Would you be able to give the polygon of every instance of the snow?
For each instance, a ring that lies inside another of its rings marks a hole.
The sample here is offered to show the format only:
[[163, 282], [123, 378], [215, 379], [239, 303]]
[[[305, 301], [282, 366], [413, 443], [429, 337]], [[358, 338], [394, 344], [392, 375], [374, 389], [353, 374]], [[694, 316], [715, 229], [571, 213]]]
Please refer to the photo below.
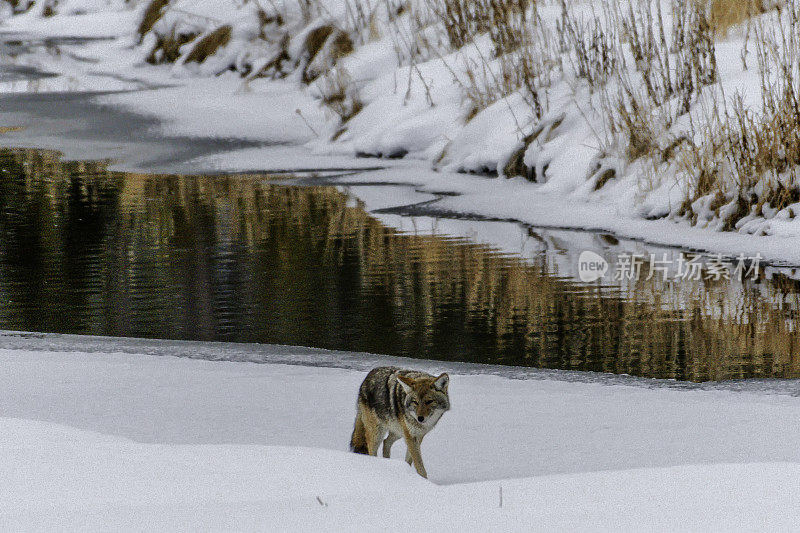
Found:
[[[277, 172], [284, 170], [295, 173], [299, 170], [319, 171], [326, 170], [372, 170], [386, 166], [387, 162], [369, 158], [354, 159], [350, 156], [318, 154], [298, 146], [276, 145], [268, 145], [238, 150], [228, 150], [196, 158], [186, 163], [199, 171], [242, 171], [250, 170], [262, 172], [266, 171]], [[406, 161], [392, 162], [392, 166], [410, 166]]]
[[[137, 92], [129, 92], [98, 97], [99, 103], [135, 110], [141, 114], [158, 117], [162, 122], [159, 128], [163, 135], [184, 135], [198, 137], [218, 137], [248, 139], [275, 144], [298, 144], [311, 140], [324, 123], [321, 109], [311, 97], [299, 93], [287, 84], [277, 83], [271, 85], [267, 90], [256, 93], [248, 91], [239, 77], [225, 76], [221, 78], [198, 81], [191, 87], [179, 87]], [[236, 93], [224, 100], [219, 98], [219, 93]]]
[[[450, 372], [452, 408], [424, 443], [423, 452], [431, 479], [434, 483], [458, 483], [531, 476], [708, 463], [797, 461], [800, 456], [800, 432], [790, 423], [800, 407], [795, 397], [757, 392], [735, 392], [727, 390], [678, 390], [643, 387], [640, 382], [570, 382], [556, 377], [545, 379], [528, 370], [528, 379], [510, 379], [504, 376], [468, 373], [457, 365], [370, 357], [364, 358], [372, 364], [399, 362], [403, 365]], [[304, 446], [346, 451], [354, 416], [354, 398], [365, 371], [346, 368], [314, 367], [276, 363], [256, 364], [115, 353], [57, 352], [3, 349], [0, 397], [4, 416], [45, 421], [149, 443]], [[189, 348], [175, 342], [169, 349], [178, 355]], [[403, 459], [402, 444], [397, 444], [396, 458]]]
[[[303, 348], [103, 339], [35, 334], [23, 340], [4, 334], [0, 351], [0, 428], [2, 529], [85, 529], [234, 530], [352, 531], [392, 526], [416, 532], [443, 523], [458, 530], [707, 530], [790, 529], [800, 518], [792, 502], [799, 496], [800, 432], [790, 421], [800, 416], [800, 401], [790, 394], [731, 388], [673, 387], [667, 382], [516, 369], [513, 378], [490, 374], [496, 367], [400, 360], [371, 355], [314, 351]], [[354, 397], [365, 370], [349, 368], [349, 360], [363, 367], [391, 362], [450, 372], [452, 408], [422, 445], [430, 482], [420, 478], [403, 462], [403, 445], [396, 444], [392, 461], [349, 454], [346, 449], [354, 415]], [[188, 359], [180, 355], [222, 359], [244, 351], [268, 359], [305, 361], [315, 366]]]
[[443, 526], [461, 531], [550, 531], [554, 530], [635, 531], [645, 526], [650, 531], [701, 530], [790, 530], [800, 517], [795, 505], [800, 464], [772, 464], [693, 466], [533, 478], [442, 487], [426, 482], [409, 471], [402, 463], [316, 449], [263, 446], [171, 446], [143, 444], [44, 423], [2, 418], [0, 422], [0, 449], [5, 459], [0, 468], [4, 481], [0, 493], [3, 509], [0, 524], [5, 530], [178, 530], [359, 531], [391, 527], [406, 531], [424, 531]]
[[[97, 11], [78, 13], [66, 11], [64, 15], [53, 17], [41, 17], [35, 11], [3, 20], [2, 31], [16, 33], [15, 38], [23, 38], [27, 36], [44, 36], [49, 38], [60, 37], [80, 37], [100, 39], [118, 37], [127, 35], [138, 21], [138, 14], [131, 10], [114, 10], [109, 12], [107, 7], [98, 7]], [[79, 2], [70, 2], [64, 4], [75, 4]], [[85, 4], [85, 0], [80, 1]]]
[[263, 446], [171, 446], [143, 444], [44, 423], [2, 418], [0, 422], [0, 450], [6, 460], [0, 466], [4, 481], [0, 493], [3, 509], [0, 524], [5, 530], [179, 530], [360, 531], [390, 526], [406, 531], [426, 531], [443, 525], [461, 531], [551, 531], [555, 529], [636, 531], [644, 526], [651, 531], [791, 529], [800, 517], [795, 505], [799, 464], [763, 464], [694, 466], [533, 478], [442, 487], [426, 482], [409, 471], [402, 463], [316, 449]]

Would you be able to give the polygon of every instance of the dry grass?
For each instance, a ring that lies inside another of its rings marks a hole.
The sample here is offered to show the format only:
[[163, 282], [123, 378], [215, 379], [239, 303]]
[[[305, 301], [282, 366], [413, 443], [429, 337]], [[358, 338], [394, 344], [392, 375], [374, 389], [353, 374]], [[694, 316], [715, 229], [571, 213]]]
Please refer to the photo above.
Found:
[[531, 181], [535, 181], [535, 176], [532, 171], [524, 162], [524, 156], [529, 144], [523, 142], [521, 147], [516, 151], [512, 155], [503, 167], [503, 175], [506, 177], [523, 177]]
[[470, 103], [470, 115], [474, 115], [501, 99], [519, 91], [525, 99], [536, 118], [542, 118], [548, 107], [547, 92], [554, 70], [559, 66], [558, 45], [551, 29], [540, 20], [535, 0], [431, 0], [429, 4], [436, 20], [444, 28], [452, 51], [474, 41], [480, 34], [488, 34], [494, 46], [489, 56], [480, 55], [478, 59], [465, 59], [464, 80], [460, 82], [466, 98]]
[[227, 45], [231, 39], [232, 29], [231, 25], [223, 25], [204, 37], [198, 40], [186, 57], [185, 62], [203, 63], [208, 57], [214, 54], [221, 48]]
[[[548, 90], [552, 81], [567, 72], [572, 72], [594, 92], [600, 92], [601, 112], [608, 126], [604, 150], [622, 154], [631, 160], [647, 157], [670, 158], [677, 152], [673, 140], [666, 139], [664, 147], [660, 143], [676, 120], [686, 115], [703, 90], [717, 80], [714, 30], [709, 9], [697, 0], [673, 0], [669, 13], [663, 13], [660, 0], [644, 0], [624, 6], [614, 2], [593, 3], [589, 14], [576, 15], [568, 0], [558, 0], [562, 15], [554, 29], [541, 21], [536, 2], [528, 0], [429, 0], [429, 5], [448, 37], [451, 51], [474, 41], [479, 34], [488, 34], [494, 45], [491, 56], [465, 60], [463, 89], [473, 115], [505, 97], [515, 94], [522, 95], [531, 110], [516, 123], [523, 136], [530, 131], [529, 117], [534, 126], [545, 117], [549, 109]], [[531, 176], [522, 159], [523, 152], [514, 155], [504, 169], [506, 174]]]
[[503, 175], [506, 177], [523, 177], [530, 181], [536, 182], [539, 178], [536, 173], [536, 169], [528, 167], [524, 161], [524, 157], [527, 150], [531, 144], [540, 139], [547, 140], [551, 135], [563, 122], [565, 115], [562, 114], [554, 119], [547, 121], [542, 121], [534, 128], [533, 132], [523, 138], [518, 149], [514, 152], [505, 164], [503, 168]]
[[288, 50], [290, 39], [288, 34], [284, 34], [278, 44], [276, 51], [274, 51], [272, 56], [259, 71], [253, 72], [248, 76], [251, 78], [268, 77], [279, 78], [284, 77], [290, 73], [293, 67], [291, 61], [291, 57]]
[[740, 96], [734, 96], [732, 103], [706, 119], [709, 123], [701, 133], [699, 142], [689, 142], [681, 151], [682, 172], [689, 178], [690, 188], [681, 214], [697, 221], [698, 208], [709, 207], [719, 219], [723, 229], [735, 229], [739, 221], [749, 215], [770, 217], [800, 201], [800, 80], [794, 67], [800, 59], [800, 2], [789, 0], [780, 16], [781, 26], [756, 24], [752, 29], [758, 71], [761, 76], [761, 109], [748, 107]]
[[329, 37], [333, 34], [336, 29], [333, 25], [324, 25], [313, 29], [308, 33], [305, 39], [304, 46], [307, 55], [307, 59], [310, 63], [322, 49]]
[[[617, 33], [614, 28], [602, 23], [598, 16], [588, 20], [578, 19], [569, 14], [567, 0], [560, 0], [561, 18], [559, 26], [560, 34], [560, 39], [564, 46], [573, 51], [569, 58], [574, 64], [574, 69], [577, 75], [588, 82], [591, 87], [598, 87], [606, 83], [607, 79], [617, 70], [619, 48], [615, 46], [615, 40]], [[606, 14], [608, 19], [614, 19], [606, 7]]]
[[354, 50], [353, 42], [347, 33], [340, 31], [334, 37], [331, 41], [331, 56], [335, 61], [347, 55], [351, 54]]
[[[535, 124], [543, 119], [549, 108], [548, 89], [552, 80], [568, 70], [586, 83], [591, 91], [601, 93], [602, 113], [608, 125], [607, 151], [621, 152], [630, 160], [646, 157], [672, 157], [675, 151], [672, 140], [662, 147], [659, 142], [675, 121], [686, 114], [705, 88], [718, 80], [713, 29], [708, 10], [694, 0], [674, 0], [670, 13], [661, 13], [661, 2], [650, 0], [631, 3], [627, 8], [612, 2], [600, 3], [590, 15], [575, 16], [567, 0], [559, 0], [562, 14], [555, 31], [540, 20], [536, 2], [511, 0], [431, 0], [435, 12], [454, 49], [471, 42], [481, 33], [488, 33], [494, 44], [493, 55], [467, 64], [463, 88], [473, 114], [512, 94], [522, 94], [529, 106]], [[530, 175], [519, 154], [515, 154], [505, 170], [508, 175]], [[670, 19], [675, 23], [671, 26], [665, 22]]]
[[29, 9], [34, 5], [34, 2], [30, 0], [2, 0], [10, 4], [14, 14], [23, 13]]
[[322, 95], [322, 103], [335, 113], [339, 118], [341, 123], [344, 124], [363, 109], [363, 104], [346, 71], [339, 69], [335, 69], [327, 72], [319, 85]]
[[[661, 156], [674, 152], [659, 145], [659, 140], [676, 120], [687, 113], [704, 88], [716, 81], [717, 73], [713, 28], [708, 10], [694, 0], [674, 0], [669, 14], [661, 13], [661, 2], [651, 0], [631, 3], [627, 8], [612, 2], [599, 3], [593, 16], [576, 17], [567, 0], [559, 0], [562, 15], [555, 32], [540, 20], [536, 3], [528, 0], [431, 0], [432, 8], [446, 32], [453, 50], [473, 41], [480, 33], [488, 33], [494, 44], [493, 57], [483, 57], [467, 65], [463, 87], [474, 114], [505, 97], [517, 93], [524, 95], [534, 119], [541, 120], [549, 108], [547, 91], [553, 78], [565, 70], [564, 61], [571, 63], [572, 71], [594, 91], [603, 92], [604, 116], [609, 125], [609, 138], [605, 141], [609, 149], [622, 143], [625, 155], [632, 160], [651, 155]], [[522, 170], [518, 159], [509, 170], [518, 175]], [[675, 22], [672, 27], [665, 23], [670, 18]]]
[[[604, 4], [603, 16], [612, 24], [581, 31], [569, 28], [582, 27], [580, 23], [570, 22], [567, 10], [563, 8], [565, 33], [577, 55], [576, 69], [592, 88], [600, 91], [604, 117], [608, 127], [609, 138], [605, 140], [607, 152], [621, 152], [630, 160], [646, 157], [657, 159], [673, 156], [676, 142], [666, 135], [673, 124], [688, 113], [705, 88], [718, 81], [714, 32], [707, 10], [693, 0], [674, 0], [669, 14], [663, 14], [660, 2], [647, 0], [623, 9], [613, 3]], [[669, 15], [673, 22], [671, 27], [664, 22]], [[624, 57], [633, 57], [633, 63], [624, 61]]]
[[48, 18], [53, 16], [57, 13], [55, 9], [59, 0], [49, 0], [46, 4], [42, 10], [42, 16]]
[[329, 24], [312, 30], [305, 39], [306, 61], [302, 78], [305, 83], [309, 83], [327, 72], [331, 71], [339, 59], [353, 52], [354, 48], [353, 41], [347, 33]]
[[764, 13], [767, 9], [767, 4], [762, 0], [707, 0], [710, 17], [715, 29], [718, 33], [725, 34], [730, 28], [743, 22], [756, 15]]
[[520, 43], [521, 30], [526, 26], [528, 13], [535, 4], [534, 0], [431, 0], [429, 4], [446, 31], [452, 49], [458, 49], [471, 42], [480, 34], [489, 33], [496, 48], [496, 55], [501, 55], [518, 47]]
[[141, 38], [150, 31], [158, 20], [163, 16], [164, 10], [169, 4], [170, 0], [151, 0], [146, 9], [141, 20], [137, 31], [140, 37]]
[[[701, 95], [718, 81], [715, 41], [719, 34], [774, 6], [776, 0], [672, 0], [668, 5], [656, 0], [587, 3], [593, 11], [573, 10], [569, 0], [556, 0], [563, 12], [555, 28], [541, 22], [536, 0], [432, 0], [410, 6], [391, 1], [346, 0], [346, 20], [324, 22], [305, 36], [302, 58], [290, 58], [285, 45], [261, 72], [280, 76], [288, 68], [302, 68], [302, 79], [307, 83], [318, 79], [323, 102], [345, 123], [361, 109], [358, 91], [345, 71], [336, 68], [337, 60], [353, 51], [354, 45], [378, 36], [375, 21], [377, 10], [385, 8], [389, 23], [410, 12], [417, 31], [395, 36], [400, 63], [409, 66], [409, 90], [412, 76], [423, 78], [415, 64], [462, 48], [486, 33], [493, 44], [484, 57], [469, 56], [465, 69], [454, 68], [454, 76], [461, 84], [472, 116], [512, 93], [523, 95], [531, 110], [518, 123], [523, 146], [507, 163], [503, 173], [534, 178], [524, 162], [525, 149], [530, 144], [531, 132], [547, 117], [549, 84], [563, 73], [573, 74], [596, 96], [597, 110], [608, 127], [601, 134], [602, 151], [632, 160], [651, 158], [654, 165], [678, 163], [691, 173], [686, 212], [691, 213], [691, 203], [705, 195], [714, 195], [711, 205], [728, 216], [727, 227], [746, 214], [742, 203], [752, 204], [748, 195], [755, 183], [768, 183], [767, 189], [776, 192], [758, 200], [779, 208], [795, 198], [793, 167], [800, 165], [800, 89], [792, 78], [769, 88], [763, 116], [736, 108], [710, 128], [718, 132], [700, 147], [690, 141], [692, 135], [673, 137], [669, 131], [693, 109]], [[761, 46], [759, 68], [766, 70], [764, 56], [800, 49], [800, 44], [761, 34], [747, 26], [754, 41], [775, 42], [775, 47]], [[326, 16], [314, 0], [302, 0], [306, 21]], [[593, 177], [599, 189], [615, 177], [615, 169], [605, 167]], [[419, 41], [428, 28], [447, 36], [446, 44]], [[797, 65], [797, 56], [779, 58], [778, 64]], [[154, 1], [148, 11], [161, 12]], [[220, 35], [215, 43], [202, 43], [217, 49]]]
[[181, 47], [197, 38], [198, 33], [177, 33], [174, 28], [169, 34], [163, 35], [159, 35], [155, 45], [148, 57], [147, 61], [152, 64], [156, 64], [173, 63], [179, 59], [181, 54]]

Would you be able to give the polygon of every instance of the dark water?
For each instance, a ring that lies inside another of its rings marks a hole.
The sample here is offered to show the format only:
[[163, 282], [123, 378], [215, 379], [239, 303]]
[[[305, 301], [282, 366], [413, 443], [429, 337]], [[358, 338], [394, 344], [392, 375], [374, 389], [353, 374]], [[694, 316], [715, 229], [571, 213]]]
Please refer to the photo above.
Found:
[[[563, 272], [572, 251], [569, 234], [529, 233], [528, 238], [542, 248], [528, 260], [445, 234], [402, 233], [382, 225], [335, 187], [287, 187], [257, 176], [196, 177], [115, 173], [98, 163], [61, 163], [54, 153], [31, 150], [3, 150], [0, 159], [0, 329], [142, 337], [291, 344], [427, 358], [620, 373], [695, 381], [753, 377], [800, 377], [797, 336], [798, 283], [779, 272], [742, 284], [700, 281], [678, 285], [648, 281], [612, 286], [585, 285]], [[616, 247], [614, 238], [597, 236], [597, 241]]]

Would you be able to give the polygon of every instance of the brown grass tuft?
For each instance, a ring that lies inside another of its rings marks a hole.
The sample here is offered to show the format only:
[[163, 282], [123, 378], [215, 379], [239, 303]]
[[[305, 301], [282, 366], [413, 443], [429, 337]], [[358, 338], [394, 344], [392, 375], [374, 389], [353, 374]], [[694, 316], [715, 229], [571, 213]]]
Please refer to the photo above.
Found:
[[328, 39], [335, 30], [334, 26], [326, 25], [311, 30], [306, 37], [304, 46], [307, 53], [309, 62], [313, 61], [313, 60], [323, 47]]
[[23, 13], [30, 9], [34, 4], [31, 0], [5, 0], [12, 8], [14, 14], [18, 14]]
[[612, 180], [616, 178], [616, 170], [612, 168], [607, 168], [604, 170], [598, 171], [597, 176], [597, 180], [595, 184], [594, 190], [597, 191], [601, 189], [608, 183]]
[[524, 177], [531, 180], [530, 171], [524, 162], [524, 156], [527, 149], [527, 144], [517, 150], [509, 159], [503, 168], [503, 175], [508, 178], [515, 177]]
[[711, 20], [714, 27], [718, 33], [725, 34], [730, 27], [737, 25], [754, 16], [766, 12], [765, 6], [763, 0], [708, 0], [708, 6]]
[[173, 30], [170, 34], [158, 37], [156, 45], [151, 52], [146, 61], [152, 64], [174, 63], [180, 56], [180, 51], [181, 47], [197, 38], [197, 34], [193, 33], [185, 33], [178, 34]]
[[322, 93], [322, 103], [339, 116], [342, 124], [344, 124], [363, 109], [363, 103], [356, 92], [352, 90], [352, 81], [349, 76], [345, 71], [338, 69], [334, 69], [334, 71], [330, 72], [323, 78], [320, 86]]
[[553, 70], [557, 67], [558, 61], [557, 55], [558, 45], [554, 32], [546, 25], [541, 23], [535, 0], [431, 0], [430, 6], [435, 18], [445, 29], [451, 49], [458, 49], [476, 39], [479, 35], [487, 33], [494, 45], [491, 53], [467, 61], [463, 79], [456, 78], [472, 106], [467, 121], [479, 112], [501, 99], [519, 91], [537, 119], [541, 119], [548, 107], [547, 92]]
[[520, 29], [526, 25], [526, 15], [529, 9], [535, 5], [534, 0], [435, 0], [430, 2], [430, 6], [444, 27], [452, 48], [458, 49], [471, 42], [479, 35], [488, 32], [496, 46], [496, 54], [501, 55], [520, 46]]
[[155, 24], [163, 15], [164, 10], [168, 5], [170, 0], [152, 0], [145, 11], [137, 31], [140, 37], [141, 38], [151, 30]]
[[203, 63], [209, 57], [217, 52], [221, 48], [228, 44], [232, 35], [232, 27], [229, 25], [223, 25], [201, 39], [194, 45], [186, 58], [186, 63], [194, 62], [197, 63]]
[[331, 26], [323, 26], [314, 30], [307, 36], [305, 45], [308, 57], [307, 63], [304, 69], [302, 78], [305, 83], [309, 83], [333, 68], [339, 59], [353, 52], [355, 45], [348, 34]]
[[342, 31], [338, 31], [331, 42], [331, 56], [335, 61], [347, 55], [351, 54], [354, 50], [354, 46], [353, 42], [348, 34]]

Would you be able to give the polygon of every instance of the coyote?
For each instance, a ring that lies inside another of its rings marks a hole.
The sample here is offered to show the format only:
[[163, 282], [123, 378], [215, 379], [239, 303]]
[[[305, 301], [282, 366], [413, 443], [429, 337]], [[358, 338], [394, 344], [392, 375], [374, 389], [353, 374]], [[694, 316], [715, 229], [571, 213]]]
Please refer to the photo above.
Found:
[[420, 445], [424, 436], [433, 429], [441, 417], [450, 407], [448, 392], [449, 376], [445, 373], [437, 377], [422, 372], [391, 367], [379, 367], [370, 371], [360, 386], [357, 404], [357, 414], [350, 445], [351, 452], [376, 456], [380, 443], [383, 438], [383, 457], [389, 458], [392, 444], [403, 437], [407, 446], [406, 461], [409, 465], [413, 464], [418, 474], [427, 479], [427, 475], [421, 456]]

